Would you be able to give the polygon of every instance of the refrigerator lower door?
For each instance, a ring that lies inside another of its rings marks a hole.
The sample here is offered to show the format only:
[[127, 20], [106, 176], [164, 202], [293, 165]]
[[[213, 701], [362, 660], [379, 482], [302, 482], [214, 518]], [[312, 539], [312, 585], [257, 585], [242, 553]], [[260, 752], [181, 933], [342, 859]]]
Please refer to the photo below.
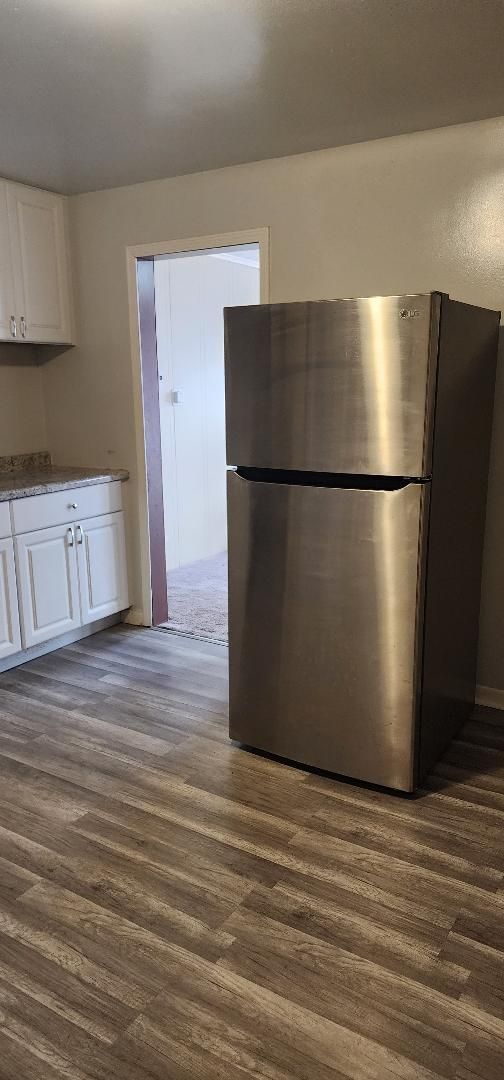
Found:
[[424, 529], [430, 484], [410, 484], [394, 490], [347, 489], [256, 482], [228, 473], [230, 649], [230, 735], [233, 740], [309, 765], [403, 791], [414, 790], [421, 655]]

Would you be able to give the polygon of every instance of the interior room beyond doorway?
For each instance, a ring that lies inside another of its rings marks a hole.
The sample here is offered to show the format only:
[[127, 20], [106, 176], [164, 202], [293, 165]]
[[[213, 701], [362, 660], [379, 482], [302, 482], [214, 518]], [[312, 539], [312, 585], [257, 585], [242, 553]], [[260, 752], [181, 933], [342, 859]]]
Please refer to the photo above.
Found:
[[223, 308], [260, 302], [259, 244], [237, 246], [155, 257], [154, 264], [155, 300], [166, 562], [168, 582], [168, 621], [161, 625], [171, 630], [226, 643], [227, 639], [227, 534]]

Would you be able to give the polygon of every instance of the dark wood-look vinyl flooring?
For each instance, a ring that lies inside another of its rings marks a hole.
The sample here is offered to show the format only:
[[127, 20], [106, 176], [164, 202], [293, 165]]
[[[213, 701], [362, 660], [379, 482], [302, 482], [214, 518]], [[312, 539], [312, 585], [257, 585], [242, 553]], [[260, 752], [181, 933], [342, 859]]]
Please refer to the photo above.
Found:
[[491, 1080], [504, 1077], [504, 728], [500, 713], [480, 709], [414, 801], [309, 773], [239, 749], [228, 743], [226, 721], [226, 649], [156, 632], [117, 627], [0, 676], [0, 1075], [3, 1080], [316, 1080]]

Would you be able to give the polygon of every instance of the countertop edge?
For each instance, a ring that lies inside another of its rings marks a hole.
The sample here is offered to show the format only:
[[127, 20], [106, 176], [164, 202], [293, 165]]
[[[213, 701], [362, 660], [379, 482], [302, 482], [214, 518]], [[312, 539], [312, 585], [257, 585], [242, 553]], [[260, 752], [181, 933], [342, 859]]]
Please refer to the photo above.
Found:
[[68, 479], [56, 480], [33, 484], [7, 490], [0, 490], [0, 503], [10, 502], [23, 498], [59, 491], [115, 482], [124, 482], [129, 479], [129, 472], [125, 470], [115, 470], [108, 473], [103, 473], [102, 475]]

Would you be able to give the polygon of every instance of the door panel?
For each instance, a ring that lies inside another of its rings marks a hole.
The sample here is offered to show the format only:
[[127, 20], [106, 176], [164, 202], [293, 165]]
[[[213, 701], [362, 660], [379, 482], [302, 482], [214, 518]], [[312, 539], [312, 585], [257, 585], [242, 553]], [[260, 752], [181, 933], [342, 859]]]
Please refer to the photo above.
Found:
[[60, 196], [44, 191], [9, 183], [7, 189], [14, 266], [17, 316], [24, 316], [26, 329], [25, 340], [39, 342], [70, 342], [71, 336], [68, 285], [68, 273], [65, 240], [63, 200]]
[[419, 546], [430, 485], [408, 485], [396, 491], [340, 489], [251, 482], [232, 472], [228, 478], [230, 589], [230, 735], [234, 739], [294, 760], [383, 785], [408, 790], [413, 786], [414, 744], [417, 689], [417, 596], [420, 592]]
[[0, 543], [0, 660], [19, 651], [21, 646], [18, 605], [14, 560], [13, 543], [11, 539], [2, 539]]
[[233, 465], [357, 474], [419, 477], [430, 475], [432, 411], [436, 372], [440, 294], [267, 305], [226, 310], [226, 375], [227, 461]]
[[[165, 500], [166, 550], [168, 569], [187, 564], [204, 557], [206, 494], [205, 469], [203, 365], [201, 347], [201, 330], [198, 314], [200, 295], [198, 276], [199, 256], [161, 260], [155, 263], [156, 297], [156, 328], [159, 370], [164, 379], [160, 384], [160, 406]], [[179, 391], [180, 401], [174, 402], [173, 390]]]
[[82, 620], [84, 625], [125, 609], [128, 605], [124, 519], [124, 514], [120, 512], [94, 518], [77, 525], [76, 529]]
[[65, 633], [81, 625], [79, 599], [77, 564], [73, 528], [63, 525], [22, 535], [16, 538], [16, 550], [21, 613], [23, 646], [27, 648]]
[[259, 300], [259, 270], [215, 255], [202, 258], [201, 292], [202, 356], [203, 360], [205, 411], [204, 417], [205, 433], [206, 511], [206, 523], [202, 522], [208, 546], [206, 554], [217, 554], [227, 549], [226, 468], [224, 355], [224, 332], [223, 309], [228, 304], [257, 304]]
[[7, 186], [5, 181], [0, 180], [0, 339], [13, 341], [11, 318], [15, 317], [16, 311], [14, 295], [14, 286], [7, 201]]
[[166, 558], [168, 571], [216, 555], [227, 547], [223, 310], [226, 304], [258, 303], [259, 295], [259, 272], [257, 268], [245, 266], [214, 254], [161, 257], [155, 260], [156, 325], [164, 495]]

